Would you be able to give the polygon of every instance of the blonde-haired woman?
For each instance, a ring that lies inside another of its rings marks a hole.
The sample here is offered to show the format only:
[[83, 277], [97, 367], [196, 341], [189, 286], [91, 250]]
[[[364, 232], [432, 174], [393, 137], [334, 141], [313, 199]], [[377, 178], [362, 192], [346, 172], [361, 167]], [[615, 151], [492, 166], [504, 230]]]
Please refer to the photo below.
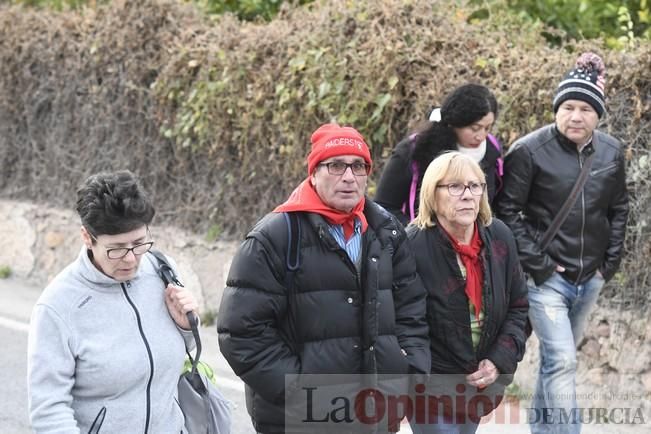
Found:
[[525, 326], [528, 310], [527, 287], [519, 262], [515, 241], [511, 232], [502, 222], [492, 217], [487, 195], [485, 175], [479, 165], [471, 158], [458, 152], [448, 152], [434, 159], [424, 174], [418, 215], [407, 230], [416, 257], [417, 269], [428, 292], [427, 313], [430, 330], [432, 358], [431, 369], [432, 374], [429, 386], [436, 388], [442, 382], [448, 383], [450, 395], [485, 394], [482, 405], [470, 405], [483, 397], [465, 396], [466, 405], [455, 405], [462, 401], [450, 396], [453, 404], [437, 415], [427, 414], [412, 419], [413, 433], [475, 433], [480, 417], [491, 412], [499, 403], [504, 387], [510, 382], [525, 349]]

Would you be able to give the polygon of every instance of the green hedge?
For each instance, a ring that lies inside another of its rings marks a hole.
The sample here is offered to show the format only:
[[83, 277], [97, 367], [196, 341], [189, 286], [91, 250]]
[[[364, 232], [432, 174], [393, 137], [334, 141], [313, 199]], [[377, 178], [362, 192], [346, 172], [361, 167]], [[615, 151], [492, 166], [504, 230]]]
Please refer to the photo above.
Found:
[[601, 128], [624, 140], [629, 158], [629, 185], [633, 201], [626, 263], [612, 288], [627, 288], [627, 300], [648, 300], [651, 278], [643, 261], [651, 250], [646, 220], [650, 202], [648, 146], [651, 136], [651, 45], [638, 40], [624, 52], [610, 50], [600, 41], [585, 41], [551, 49], [540, 34], [544, 28], [517, 16], [494, 14], [473, 24], [467, 23], [475, 8], [458, 7], [453, 0], [431, 2], [396, 0], [358, 2], [333, 0], [286, 12], [268, 24], [243, 24], [231, 15], [209, 20], [190, 6], [170, 1], [126, 0], [80, 13], [57, 13], [0, 6], [0, 196], [49, 202], [56, 205], [71, 206], [75, 187], [86, 175], [102, 169], [130, 168], [143, 176], [157, 203], [159, 219], [215, 236], [240, 238], [258, 218], [285, 199], [304, 174], [310, 134], [320, 123], [335, 121], [357, 127], [370, 142], [376, 165], [369, 192], [394, 144], [414, 127], [454, 87], [469, 80], [484, 83], [495, 91], [502, 109], [495, 131], [506, 143], [552, 119], [551, 102], [557, 82], [581, 51], [592, 48], [604, 56], [608, 69], [607, 91], [609, 112]]
[[[570, 38], [581, 39], [604, 38], [608, 46], [622, 48], [627, 47], [636, 37], [640, 38], [651, 39], [651, 1], [645, 0], [506, 0], [506, 6], [515, 11], [519, 11], [527, 17], [534, 20], [538, 20], [552, 27], [565, 31]], [[549, 32], [545, 34], [548, 40], [558, 42], [560, 37]]]

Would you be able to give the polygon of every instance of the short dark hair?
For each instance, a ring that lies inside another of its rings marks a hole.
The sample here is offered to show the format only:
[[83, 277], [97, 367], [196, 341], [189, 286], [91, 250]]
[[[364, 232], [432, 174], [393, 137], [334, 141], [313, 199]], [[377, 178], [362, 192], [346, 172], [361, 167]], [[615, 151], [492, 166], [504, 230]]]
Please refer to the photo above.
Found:
[[94, 236], [105, 235], [116, 235], [137, 229], [144, 225], [149, 225], [156, 213], [148, 195], [144, 190], [138, 178], [131, 172], [127, 170], [97, 173], [88, 177], [77, 191], [76, 210], [80, 217], [82, 225]]

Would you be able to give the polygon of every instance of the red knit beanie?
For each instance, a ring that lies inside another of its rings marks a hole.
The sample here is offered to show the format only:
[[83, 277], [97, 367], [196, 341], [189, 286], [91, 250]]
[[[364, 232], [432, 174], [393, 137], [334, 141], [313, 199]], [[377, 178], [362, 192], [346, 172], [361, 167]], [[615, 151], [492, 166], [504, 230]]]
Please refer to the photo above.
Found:
[[333, 156], [348, 155], [356, 155], [362, 157], [368, 165], [372, 165], [371, 155], [368, 146], [360, 133], [352, 127], [342, 127], [335, 123], [331, 124], [325, 124], [318, 128], [311, 136], [312, 149], [307, 158], [308, 166], [308, 175], [311, 175], [318, 164], [323, 161]]

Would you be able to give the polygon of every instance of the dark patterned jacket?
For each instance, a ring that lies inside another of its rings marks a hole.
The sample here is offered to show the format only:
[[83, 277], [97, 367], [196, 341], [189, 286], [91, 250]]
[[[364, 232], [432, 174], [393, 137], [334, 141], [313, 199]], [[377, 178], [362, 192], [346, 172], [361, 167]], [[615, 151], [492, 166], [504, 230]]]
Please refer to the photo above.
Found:
[[519, 262], [516, 245], [512, 233], [504, 223], [496, 219], [487, 227], [479, 226], [483, 247], [481, 254], [484, 273], [483, 300], [484, 319], [481, 338], [477, 348], [473, 349], [470, 324], [469, 300], [465, 292], [465, 280], [459, 266], [456, 253], [447, 237], [438, 226], [422, 230], [410, 225], [407, 230], [415, 254], [418, 272], [428, 293], [427, 314], [430, 331], [432, 359], [431, 372], [435, 374], [468, 374], [477, 371], [479, 360], [490, 359], [502, 374], [513, 374], [524, 353], [526, 340], [525, 325], [528, 313], [527, 286]]

